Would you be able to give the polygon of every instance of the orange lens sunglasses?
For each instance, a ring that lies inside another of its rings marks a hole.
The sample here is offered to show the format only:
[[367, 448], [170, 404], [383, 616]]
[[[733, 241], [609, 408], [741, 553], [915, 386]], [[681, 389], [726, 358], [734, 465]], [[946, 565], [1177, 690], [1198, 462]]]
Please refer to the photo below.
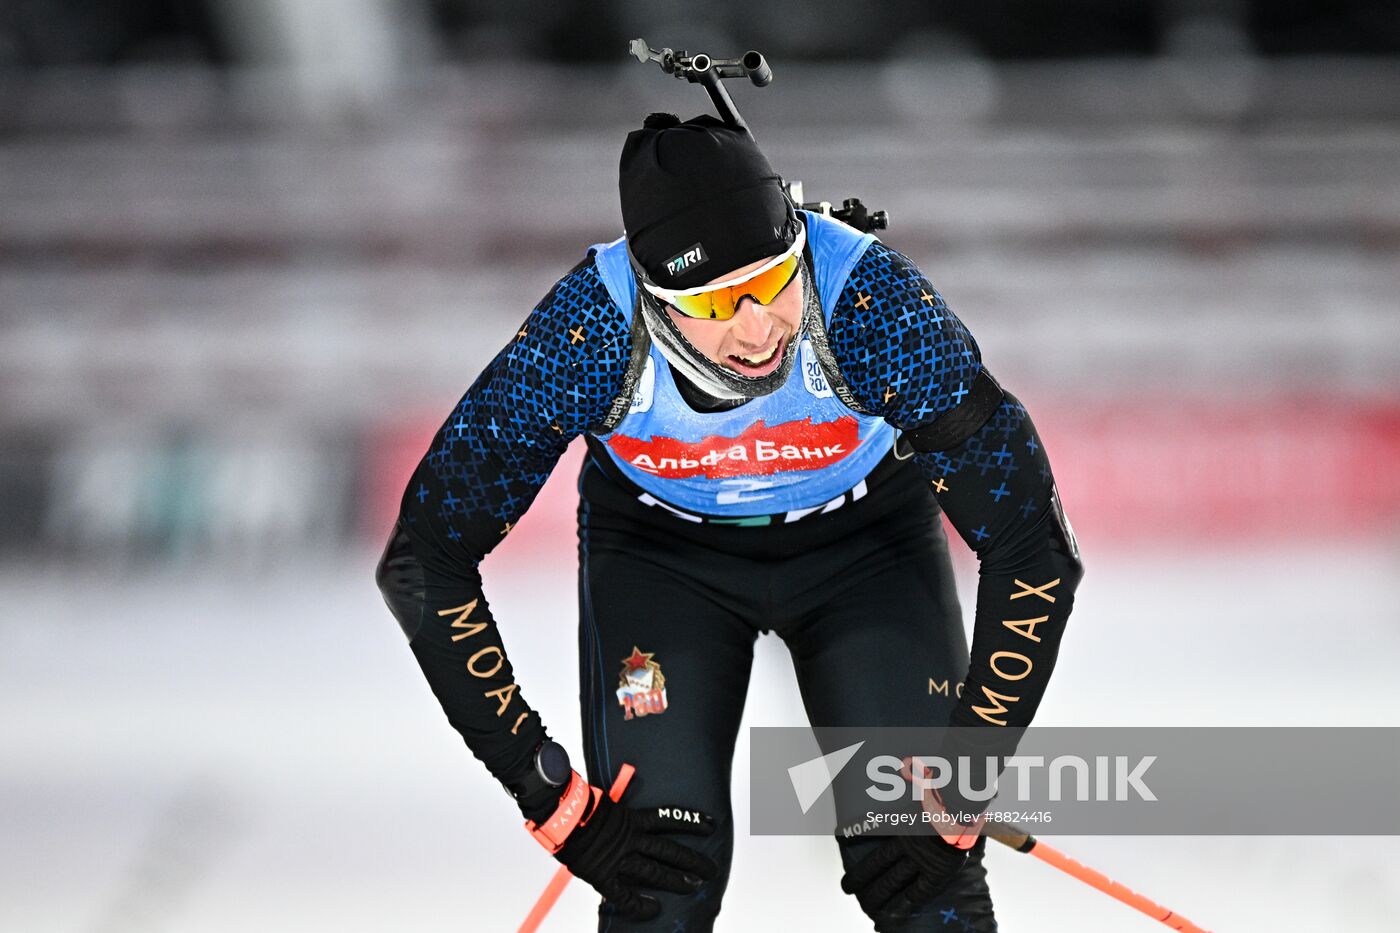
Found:
[[666, 289], [648, 282], [642, 282], [648, 292], [688, 317], [709, 320], [729, 320], [734, 316], [742, 299], [748, 296], [761, 305], [770, 304], [796, 276], [800, 265], [801, 252], [805, 244], [805, 229], [800, 229], [791, 247], [759, 268], [736, 279], [692, 289], [680, 290]]

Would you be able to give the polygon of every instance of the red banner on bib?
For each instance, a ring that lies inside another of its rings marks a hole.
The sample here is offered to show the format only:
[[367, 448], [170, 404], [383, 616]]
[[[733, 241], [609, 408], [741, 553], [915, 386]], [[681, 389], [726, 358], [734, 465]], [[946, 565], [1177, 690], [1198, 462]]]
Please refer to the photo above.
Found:
[[855, 450], [860, 443], [857, 418], [844, 416], [834, 421], [814, 424], [810, 418], [769, 426], [759, 420], [736, 437], [710, 436], [696, 442], [687, 442], [656, 434], [648, 441], [616, 434], [608, 443], [613, 452], [632, 466], [653, 475], [669, 479], [680, 479], [701, 476], [712, 479], [820, 469], [843, 459]]

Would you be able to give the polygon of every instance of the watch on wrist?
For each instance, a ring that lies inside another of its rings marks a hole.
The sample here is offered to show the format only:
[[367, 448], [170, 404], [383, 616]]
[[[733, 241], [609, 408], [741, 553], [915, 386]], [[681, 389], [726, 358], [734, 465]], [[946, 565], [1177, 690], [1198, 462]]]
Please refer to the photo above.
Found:
[[567, 752], [561, 744], [547, 739], [536, 748], [531, 769], [522, 780], [512, 785], [508, 788], [513, 797], [520, 800], [549, 788], [561, 787], [569, 782], [573, 772]]

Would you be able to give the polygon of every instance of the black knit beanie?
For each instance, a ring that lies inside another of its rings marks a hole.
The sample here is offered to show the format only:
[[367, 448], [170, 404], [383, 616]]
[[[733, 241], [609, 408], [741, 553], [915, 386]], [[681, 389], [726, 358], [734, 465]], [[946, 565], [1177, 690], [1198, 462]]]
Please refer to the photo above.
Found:
[[750, 135], [706, 114], [683, 122], [672, 114], [654, 113], [647, 117], [642, 128], [629, 133], [620, 159], [619, 182], [623, 220], [632, 253], [655, 284], [674, 289], [692, 288], [748, 264], [781, 253], [793, 244], [798, 229], [796, 217], [782, 189], [781, 181]]

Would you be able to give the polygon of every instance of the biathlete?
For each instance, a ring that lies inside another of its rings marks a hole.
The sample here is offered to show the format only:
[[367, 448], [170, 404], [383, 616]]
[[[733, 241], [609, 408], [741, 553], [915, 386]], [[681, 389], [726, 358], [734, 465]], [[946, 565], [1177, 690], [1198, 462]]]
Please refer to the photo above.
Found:
[[[714, 118], [654, 114], [626, 139], [619, 168], [624, 237], [595, 247], [549, 291], [448, 417], [413, 475], [378, 574], [379, 583], [449, 721], [518, 805], [531, 831], [556, 859], [601, 893], [600, 930], [712, 930], [725, 889], [732, 851], [731, 764], [758, 634], [774, 631], [790, 650], [805, 709], [813, 726], [1026, 726], [1046, 689], [1082, 569], [1043, 445], [1024, 407], [989, 375], [971, 334], [911, 260], [865, 233], [796, 206], [748, 131]], [[572, 438], [588, 443], [579, 483], [579, 660], [586, 777], [578, 773], [523, 694], [482, 590], [478, 564], [521, 518]], [[838, 837], [846, 873], [841, 881], [881, 931], [995, 930], [980, 844], [968, 836]], [[981, 561], [972, 646], [966, 645], [940, 510]], [[604, 794], [624, 761], [638, 774], [620, 804]]]

